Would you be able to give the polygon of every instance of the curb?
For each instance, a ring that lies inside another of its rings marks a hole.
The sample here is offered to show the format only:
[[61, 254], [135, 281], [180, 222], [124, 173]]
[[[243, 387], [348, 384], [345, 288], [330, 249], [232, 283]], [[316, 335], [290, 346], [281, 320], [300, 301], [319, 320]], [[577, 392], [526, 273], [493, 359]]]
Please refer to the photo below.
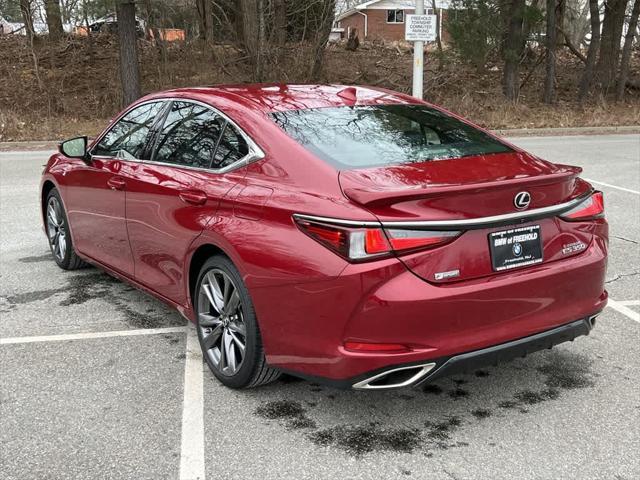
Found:
[[510, 137], [531, 136], [568, 136], [591, 135], [624, 134], [640, 134], [640, 125], [636, 126], [604, 126], [582, 127], [551, 128], [511, 129], [502, 129], [490, 130], [494, 133], [500, 136]]
[[56, 150], [58, 145], [59, 141], [18, 141], [14, 142], [0, 142], [0, 152], [13, 151], [33, 151]]
[[[494, 134], [505, 137], [557, 136], [601, 135], [614, 134], [640, 134], [640, 125], [636, 126], [619, 126], [589, 127], [549, 128], [499, 129], [491, 130]], [[49, 150], [56, 150], [59, 141], [45, 140], [40, 141], [30, 141], [0, 142], [0, 152], [7, 151], [26, 151]]]

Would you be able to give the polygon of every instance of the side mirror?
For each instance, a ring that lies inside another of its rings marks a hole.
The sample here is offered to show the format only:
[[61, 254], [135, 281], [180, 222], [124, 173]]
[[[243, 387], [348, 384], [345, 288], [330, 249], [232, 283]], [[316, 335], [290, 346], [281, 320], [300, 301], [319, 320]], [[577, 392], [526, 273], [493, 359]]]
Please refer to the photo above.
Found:
[[87, 154], [88, 136], [81, 136], [83, 137], [78, 137], [67, 140], [59, 144], [59, 152], [66, 156], [70, 158], [77, 158], [85, 160], [87, 159]]

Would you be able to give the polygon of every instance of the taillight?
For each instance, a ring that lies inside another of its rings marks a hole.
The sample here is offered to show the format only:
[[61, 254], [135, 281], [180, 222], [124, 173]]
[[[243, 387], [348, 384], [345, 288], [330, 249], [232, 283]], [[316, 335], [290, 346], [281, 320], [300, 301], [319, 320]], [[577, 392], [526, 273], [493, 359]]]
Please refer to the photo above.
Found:
[[604, 201], [602, 192], [596, 191], [590, 197], [585, 200], [572, 209], [562, 214], [561, 218], [565, 220], [572, 221], [587, 220], [600, 218], [604, 217]]
[[315, 239], [336, 251], [342, 254], [346, 254], [348, 247], [348, 233], [343, 230], [325, 225], [315, 224], [306, 222], [305, 228], [307, 233]]
[[460, 235], [461, 231], [431, 231], [413, 230], [391, 229], [385, 229], [392, 247], [396, 251], [430, 247], [444, 244], [451, 241]]
[[340, 226], [294, 217], [301, 230], [317, 241], [326, 246], [345, 258], [352, 261], [361, 261], [392, 256], [394, 252], [403, 253], [440, 246], [453, 240], [460, 235], [461, 231], [434, 231], [399, 229], [386, 229], [374, 227], [361, 228]]

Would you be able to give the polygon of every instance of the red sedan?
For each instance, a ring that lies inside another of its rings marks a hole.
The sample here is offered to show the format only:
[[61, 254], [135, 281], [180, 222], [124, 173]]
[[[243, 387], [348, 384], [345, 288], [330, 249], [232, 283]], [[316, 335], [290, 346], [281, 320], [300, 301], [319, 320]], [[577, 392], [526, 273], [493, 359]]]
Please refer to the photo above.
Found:
[[601, 194], [579, 176], [580, 168], [543, 161], [440, 108], [399, 93], [376, 88], [277, 84], [179, 89], [146, 96], [122, 112], [89, 146], [86, 137], [67, 140], [47, 164], [40, 189], [45, 230], [57, 265], [67, 270], [91, 263], [165, 301], [196, 323], [203, 354], [214, 375], [225, 385], [236, 388], [267, 384], [284, 372], [356, 389], [380, 389], [416, 385], [447, 375], [537, 351], [588, 333], [608, 299], [604, 286], [609, 234]]

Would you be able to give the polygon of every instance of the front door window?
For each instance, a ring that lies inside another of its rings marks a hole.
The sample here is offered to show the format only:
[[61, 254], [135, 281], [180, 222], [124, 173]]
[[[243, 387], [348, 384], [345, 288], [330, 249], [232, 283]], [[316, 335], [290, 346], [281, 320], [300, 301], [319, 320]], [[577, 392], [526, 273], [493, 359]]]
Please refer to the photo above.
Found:
[[151, 129], [159, 112], [162, 110], [163, 102], [154, 102], [141, 105], [133, 109], [122, 117], [109, 131], [92, 150], [91, 154], [95, 156], [102, 156], [118, 158], [127, 160], [136, 159], [142, 159]]

